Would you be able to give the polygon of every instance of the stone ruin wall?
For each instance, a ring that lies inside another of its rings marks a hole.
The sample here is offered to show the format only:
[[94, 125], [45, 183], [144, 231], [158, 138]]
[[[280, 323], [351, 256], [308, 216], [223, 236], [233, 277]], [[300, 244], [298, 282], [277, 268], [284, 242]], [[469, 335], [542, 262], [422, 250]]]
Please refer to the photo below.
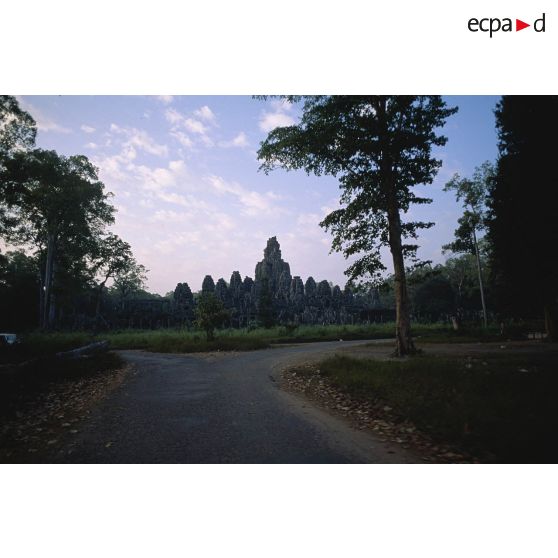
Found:
[[[263, 260], [256, 264], [254, 279], [246, 276], [243, 281], [239, 272], [234, 270], [228, 283], [222, 278], [215, 283], [210, 274], [205, 277], [202, 284], [202, 293], [211, 293], [221, 300], [231, 316], [229, 325], [233, 327], [246, 327], [257, 323], [259, 302], [261, 298], [262, 290], [267, 289], [271, 297], [275, 321], [279, 324], [353, 324], [385, 321], [393, 319], [393, 311], [381, 308], [378, 291], [373, 290], [366, 294], [354, 293], [347, 287], [343, 290], [338, 286], [332, 286], [325, 279], [317, 283], [310, 276], [304, 284], [300, 276], [292, 276], [289, 264], [282, 259], [280, 246], [275, 236], [267, 241]], [[188, 323], [194, 320], [195, 299], [187, 283], [179, 283], [174, 291], [173, 304], [173, 312], [178, 320]]]

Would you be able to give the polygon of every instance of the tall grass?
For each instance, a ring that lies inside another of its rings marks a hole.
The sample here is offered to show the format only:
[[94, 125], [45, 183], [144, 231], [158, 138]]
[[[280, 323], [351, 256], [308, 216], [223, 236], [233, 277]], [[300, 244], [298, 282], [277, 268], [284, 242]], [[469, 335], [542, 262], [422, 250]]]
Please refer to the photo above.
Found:
[[[379, 323], [366, 325], [302, 325], [296, 328], [281, 326], [271, 328], [241, 329], [228, 329], [218, 330], [214, 341], [206, 341], [205, 333], [199, 330], [182, 330], [172, 329], [150, 330], [125, 330], [99, 333], [95, 335], [87, 332], [47, 333], [32, 333], [24, 337], [21, 344], [7, 352], [12, 360], [50, 355], [57, 352], [69, 350], [97, 340], [108, 340], [113, 349], [138, 349], [156, 352], [195, 352], [263, 349], [275, 344], [310, 342], [317, 341], [390, 339], [394, 337], [395, 323]], [[455, 332], [447, 324], [413, 324], [413, 333], [424, 341], [439, 342], [460, 342], [496, 339], [496, 331], [483, 332], [479, 329], [462, 330]], [[0, 356], [0, 361], [4, 360], [8, 357]]]

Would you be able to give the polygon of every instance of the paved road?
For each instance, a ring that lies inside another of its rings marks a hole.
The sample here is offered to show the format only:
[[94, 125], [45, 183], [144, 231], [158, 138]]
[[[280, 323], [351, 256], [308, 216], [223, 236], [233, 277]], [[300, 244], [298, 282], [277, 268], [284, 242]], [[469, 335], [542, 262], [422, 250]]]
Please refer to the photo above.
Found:
[[389, 447], [375, 439], [371, 434], [355, 430], [341, 419], [333, 417], [301, 398], [284, 392], [276, 386], [280, 369], [287, 365], [319, 358], [338, 349], [363, 342], [332, 342], [307, 344], [252, 352], [205, 355], [182, 355], [124, 351], [119, 352], [134, 367], [125, 383], [100, 404], [80, 426], [78, 434], [62, 448], [53, 460], [59, 462], [100, 463], [360, 463], [414, 462], [415, 458], [398, 447]]

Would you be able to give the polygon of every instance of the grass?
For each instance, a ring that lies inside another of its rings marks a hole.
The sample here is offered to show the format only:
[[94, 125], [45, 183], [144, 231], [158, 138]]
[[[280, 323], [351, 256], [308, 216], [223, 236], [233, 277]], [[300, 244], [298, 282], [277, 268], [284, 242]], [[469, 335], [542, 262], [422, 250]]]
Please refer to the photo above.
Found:
[[263, 349], [279, 343], [296, 343], [303, 342], [360, 339], [389, 338], [391, 329], [382, 324], [371, 326], [300, 326], [294, 332], [282, 326], [267, 329], [263, 328], [251, 329], [230, 329], [217, 331], [215, 340], [210, 342], [206, 341], [205, 333], [194, 330], [188, 331], [168, 330], [146, 331], [137, 331], [131, 330], [104, 334], [100, 337], [110, 340], [111, 347], [118, 349], [141, 349], [156, 352], [200, 352], [220, 350], [225, 351], [237, 350], [241, 351]]
[[181, 353], [215, 351], [242, 351], [263, 349], [277, 343], [292, 343], [320, 341], [392, 338], [394, 328], [393, 324], [373, 324], [368, 326], [360, 325], [301, 326], [293, 330], [282, 326], [270, 328], [242, 329], [225, 329], [216, 331], [215, 341], [208, 342], [204, 332], [197, 330], [162, 329], [158, 330], [126, 330], [111, 332], [103, 332], [96, 335], [87, 332], [33, 333], [23, 336], [22, 342], [16, 346], [3, 349], [0, 353], [0, 363], [13, 362], [50, 355], [82, 346], [97, 340], [108, 340], [113, 349], [138, 349], [156, 352], [170, 352]]
[[[197, 330], [162, 329], [158, 330], [125, 330], [110, 332], [103, 332], [96, 335], [87, 332], [33, 333], [23, 336], [23, 342], [14, 347], [3, 348], [0, 352], [0, 364], [51, 355], [57, 352], [69, 350], [97, 340], [108, 340], [114, 349], [138, 349], [156, 352], [184, 353], [214, 351], [243, 351], [267, 348], [276, 344], [342, 340], [393, 339], [395, 327], [394, 323], [382, 323], [366, 325], [302, 325], [296, 328], [277, 326], [272, 328], [240, 329], [226, 329], [216, 331], [215, 341], [207, 342], [204, 332]], [[497, 329], [464, 328], [456, 331], [446, 324], [413, 324], [413, 334], [420, 338], [421, 343], [426, 342], [436, 343], [492, 341], [502, 340]]]
[[429, 433], [436, 439], [456, 445], [486, 461], [499, 462], [557, 462], [558, 452], [554, 440], [558, 419], [558, 408], [554, 397], [558, 390], [555, 356], [539, 354], [526, 356], [507, 356], [493, 355], [475, 359], [422, 356], [400, 361], [359, 360], [338, 356], [320, 363], [320, 372], [335, 386], [360, 399], [388, 402], [402, 418], [410, 419], [416, 426]]
[[458, 331], [448, 326], [443, 326], [438, 324], [428, 325], [420, 324], [413, 326], [413, 335], [418, 336], [421, 343], [464, 343], [487, 342], [495, 342], [504, 340], [498, 327], [490, 326], [485, 329], [478, 327], [461, 327]]

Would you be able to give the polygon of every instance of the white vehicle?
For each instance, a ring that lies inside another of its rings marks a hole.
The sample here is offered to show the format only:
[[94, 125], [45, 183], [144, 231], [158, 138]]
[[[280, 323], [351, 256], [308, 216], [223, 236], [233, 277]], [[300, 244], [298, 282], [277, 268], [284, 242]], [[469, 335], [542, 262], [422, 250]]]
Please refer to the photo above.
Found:
[[12, 333], [0, 333], [0, 344], [11, 345], [15, 345], [18, 341], [17, 335]]

